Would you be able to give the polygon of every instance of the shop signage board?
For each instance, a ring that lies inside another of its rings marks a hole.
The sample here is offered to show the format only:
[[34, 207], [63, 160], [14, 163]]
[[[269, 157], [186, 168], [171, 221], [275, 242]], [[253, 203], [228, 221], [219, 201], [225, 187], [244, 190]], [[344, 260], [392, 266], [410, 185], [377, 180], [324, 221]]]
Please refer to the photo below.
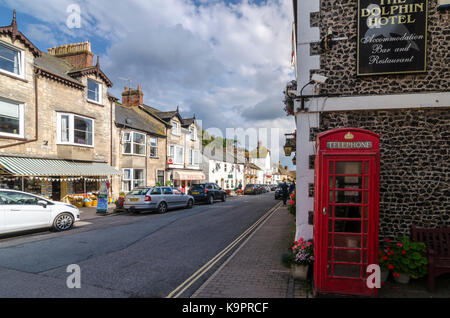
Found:
[[427, 0], [358, 0], [358, 34], [357, 57], [357, 76], [367, 75], [417, 73], [426, 71], [427, 31]]
[[109, 183], [105, 181], [103, 181], [102, 180], [101, 185], [98, 195], [97, 206], [97, 213], [107, 213], [108, 211], [108, 193]]

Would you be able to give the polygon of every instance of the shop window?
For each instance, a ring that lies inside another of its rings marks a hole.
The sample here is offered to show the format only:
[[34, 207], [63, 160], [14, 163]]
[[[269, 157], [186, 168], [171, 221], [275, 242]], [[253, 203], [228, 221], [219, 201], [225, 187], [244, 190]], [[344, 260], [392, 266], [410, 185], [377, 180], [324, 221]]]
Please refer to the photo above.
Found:
[[146, 154], [146, 135], [144, 134], [139, 133], [135, 132], [124, 132], [123, 135], [122, 144], [123, 142], [123, 154], [138, 155], [145, 156]]
[[88, 86], [88, 100], [97, 103], [102, 103], [102, 95], [101, 97], [102, 92], [102, 88], [101, 84], [93, 80], [89, 79], [87, 80]]
[[122, 189], [124, 192], [128, 192], [133, 190], [134, 188], [139, 187], [145, 186], [145, 170], [143, 169], [139, 169], [127, 168], [123, 170], [122, 185]]
[[4, 136], [19, 137], [23, 137], [24, 133], [24, 126], [23, 105], [21, 104], [9, 102], [0, 99], [0, 135]]
[[94, 144], [94, 120], [89, 118], [84, 117], [71, 114], [58, 113], [57, 122], [58, 120], [57, 127], [58, 127], [57, 134], [57, 144], [70, 144], [82, 146], [88, 146], [92, 147]]
[[158, 156], [158, 142], [157, 138], [150, 137], [150, 157], [153, 158], [157, 158]]
[[4, 73], [24, 78], [24, 62], [23, 55], [24, 57], [24, 52], [4, 43], [0, 43], [0, 71]]

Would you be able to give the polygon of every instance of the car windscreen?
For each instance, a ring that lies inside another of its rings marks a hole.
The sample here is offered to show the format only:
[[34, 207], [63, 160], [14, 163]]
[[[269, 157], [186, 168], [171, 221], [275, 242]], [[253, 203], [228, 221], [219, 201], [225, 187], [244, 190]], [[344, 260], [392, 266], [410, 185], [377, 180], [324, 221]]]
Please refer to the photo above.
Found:
[[143, 188], [139, 189], [135, 189], [128, 193], [128, 195], [146, 195], [147, 193], [150, 189], [151, 188]]
[[206, 187], [205, 186], [204, 184], [195, 184], [191, 186], [191, 189], [194, 190], [194, 189], [197, 190], [202, 190]]

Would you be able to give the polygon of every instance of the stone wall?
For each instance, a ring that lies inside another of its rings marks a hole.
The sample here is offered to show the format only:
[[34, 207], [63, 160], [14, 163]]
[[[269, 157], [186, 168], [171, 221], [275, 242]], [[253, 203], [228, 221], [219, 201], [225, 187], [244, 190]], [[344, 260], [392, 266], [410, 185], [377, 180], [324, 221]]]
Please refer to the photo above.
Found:
[[311, 73], [319, 73], [329, 78], [326, 84], [321, 89], [320, 94], [362, 95], [367, 94], [389, 94], [415, 92], [447, 91], [450, 84], [450, 73], [449, 69], [450, 61], [450, 11], [437, 11], [437, 0], [428, 0], [427, 72], [413, 75], [388, 75], [356, 77], [357, 41], [357, 0], [320, 0], [321, 11], [311, 14], [311, 26], [320, 26], [321, 39], [325, 37], [328, 27], [332, 28], [334, 37], [347, 37], [347, 40], [334, 41], [331, 50], [323, 52], [317, 43], [312, 43], [310, 49], [311, 55], [320, 55], [320, 70], [311, 70]]
[[412, 109], [373, 111], [334, 112], [322, 113], [320, 119], [320, 128], [311, 130], [312, 140], [318, 132], [341, 127], [355, 127], [369, 130], [380, 134], [381, 163], [380, 184], [380, 237], [396, 237], [400, 235], [409, 235], [411, 225], [430, 227], [450, 226], [450, 108], [438, 109]]

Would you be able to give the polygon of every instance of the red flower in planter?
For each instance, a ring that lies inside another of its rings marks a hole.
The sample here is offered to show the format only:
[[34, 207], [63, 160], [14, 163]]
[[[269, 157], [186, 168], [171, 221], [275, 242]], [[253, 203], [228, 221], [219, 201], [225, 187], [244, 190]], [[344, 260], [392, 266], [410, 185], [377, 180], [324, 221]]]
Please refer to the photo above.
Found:
[[391, 264], [388, 264], [388, 268], [389, 270], [393, 270], [394, 268], [395, 267]]

